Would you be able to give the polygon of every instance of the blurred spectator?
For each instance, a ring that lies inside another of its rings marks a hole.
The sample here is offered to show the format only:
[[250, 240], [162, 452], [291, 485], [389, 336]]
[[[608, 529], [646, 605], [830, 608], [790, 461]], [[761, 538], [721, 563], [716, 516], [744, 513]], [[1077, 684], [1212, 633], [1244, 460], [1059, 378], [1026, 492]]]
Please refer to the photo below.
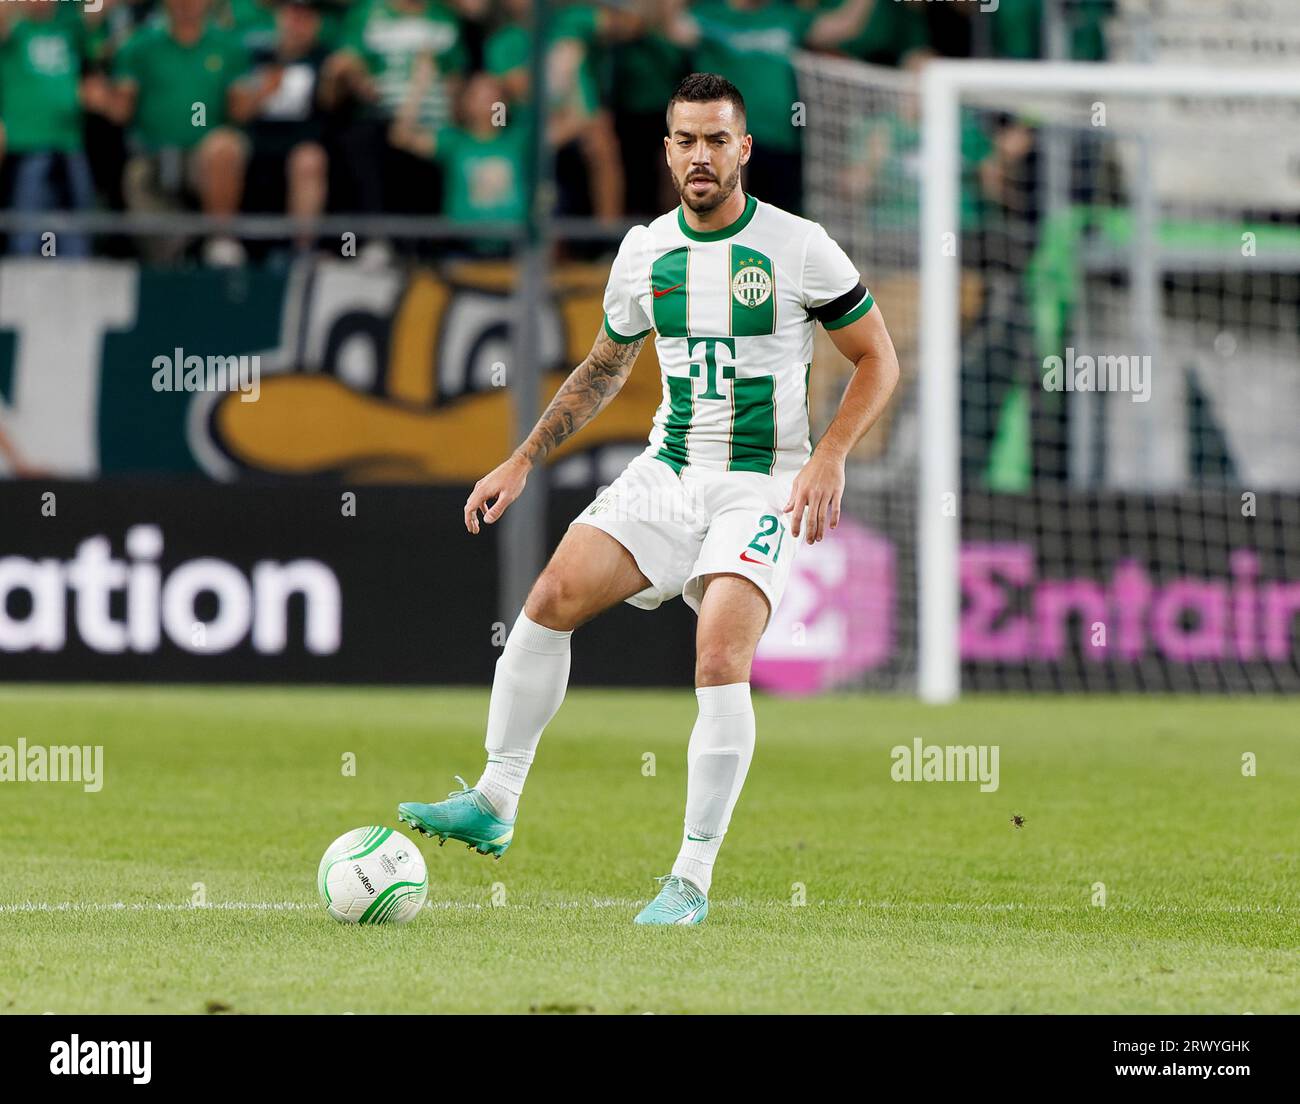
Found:
[[[305, 219], [329, 211], [437, 213], [468, 224], [519, 215], [527, 209], [533, 12], [532, 0], [108, 0], [93, 18], [78, 5], [29, 0], [20, 7], [0, 0], [0, 141], [8, 140], [5, 173], [16, 209], [89, 207], [96, 187], [106, 204], [143, 212], [198, 208], [218, 217], [248, 211], [287, 212]], [[997, 9], [982, 10], [979, 0], [928, 4], [875, 0], [554, 0], [544, 54], [547, 76], [546, 140], [554, 151], [558, 214], [655, 215], [676, 202], [660, 151], [664, 105], [680, 78], [692, 69], [721, 72], [745, 92], [755, 147], [745, 184], [755, 195], [794, 211], [802, 210], [802, 132], [791, 52], [803, 47], [895, 66], [928, 54], [1033, 57], [1042, 53], [1044, 0], [1001, 0]], [[1036, 153], [1015, 120], [986, 120], [985, 130], [963, 123], [967, 170], [963, 222], [982, 246], [999, 220], [1020, 235], [1034, 224]], [[855, 119], [862, 153], [840, 179], [844, 192], [871, 206], [877, 226], [910, 224], [917, 129], [905, 111]], [[1073, 57], [1100, 57], [1101, 21], [1115, 0], [1072, 0], [1067, 9]], [[208, 261], [238, 264], [245, 254], [234, 238], [218, 235], [203, 247]], [[171, 259], [187, 243], [146, 237], [139, 248], [152, 260]], [[508, 113], [504, 127], [484, 118], [489, 89]], [[14, 251], [35, 252], [40, 238], [30, 233], [11, 238]], [[88, 242], [63, 236], [57, 252], [81, 256]], [[389, 256], [385, 242], [368, 241], [362, 252]]]
[[1036, 191], [1038, 174], [1033, 159], [1036, 155], [1035, 133], [1026, 123], [1014, 116], [1003, 114], [994, 119], [994, 157], [990, 157], [981, 167], [980, 173], [985, 192], [1005, 213], [1006, 217], [1030, 223], [1036, 220], [1038, 213]]
[[[231, 31], [250, 55], [270, 48], [277, 38], [278, 30], [277, 14], [280, 0], [215, 0], [215, 17], [220, 26]], [[345, 18], [354, 5], [354, 0], [315, 0], [315, 7], [320, 18], [319, 41], [327, 50], [335, 50], [339, 45]]]
[[[319, 0], [281, 0], [275, 15], [276, 37], [252, 50], [250, 72], [231, 88], [231, 118], [244, 124], [252, 148], [244, 205], [247, 210], [258, 212], [286, 212], [298, 218], [312, 218], [324, 213], [328, 187], [328, 160], [324, 146], [324, 95], [321, 73], [329, 52], [320, 40], [322, 20]], [[294, 243], [299, 250], [312, 247], [314, 234], [301, 234]]]
[[435, 75], [426, 84], [417, 109], [420, 125], [436, 127], [450, 123], [454, 98], [468, 65], [457, 12], [436, 0], [357, 0], [349, 13], [343, 29], [341, 45], [358, 53], [366, 62], [375, 79], [380, 105], [390, 119], [405, 104], [417, 59], [431, 57]]
[[[921, 153], [920, 98], [915, 94], [896, 97], [896, 109], [863, 116], [853, 124], [855, 139], [842, 184], [845, 194], [868, 205], [873, 233], [898, 231], [913, 238], [919, 230], [921, 182], [920, 177]], [[967, 237], [979, 230], [986, 197], [998, 198], [1007, 169], [1000, 150], [987, 137], [975, 112], [967, 108], [960, 113], [962, 176], [960, 196], [961, 230]], [[923, 50], [910, 53], [906, 67], [918, 75], [933, 55]]]
[[[623, 215], [625, 202], [624, 164], [612, 113], [603, 104], [597, 70], [597, 55], [604, 43], [629, 39], [639, 32], [643, 23], [637, 14], [585, 3], [574, 3], [553, 10], [546, 51], [548, 102], [548, 138], [556, 148], [556, 169], [560, 214], [591, 214], [613, 220]], [[529, 0], [504, 0], [505, 22], [487, 38], [484, 61], [489, 71], [501, 79], [509, 99], [520, 104], [528, 100], [532, 34]]]
[[[999, 0], [997, 7], [986, 6], [985, 0], [961, 0], [957, 2], [900, 5], [915, 10], [924, 26], [924, 40], [938, 55], [946, 57], [981, 57], [1018, 60], [1034, 60], [1044, 57], [1044, 0]], [[1099, 61], [1105, 57], [1103, 25], [1115, 7], [1115, 0], [1067, 0], [1058, 7], [1066, 27], [1066, 54], [1075, 61]]]
[[658, 30], [648, 28], [612, 49], [612, 71], [611, 94], [616, 134], [628, 137], [622, 143], [622, 159], [625, 170], [627, 211], [638, 216], [657, 215], [677, 204], [678, 198], [667, 168], [659, 136], [665, 132], [665, 108], [679, 82], [690, 71], [688, 54]]
[[414, 120], [419, 127], [434, 132], [451, 122], [451, 106], [463, 81], [468, 62], [457, 12], [436, 0], [357, 0], [344, 22], [339, 53], [331, 61], [329, 73], [349, 89], [359, 109], [338, 137], [352, 179], [352, 187], [361, 209], [373, 214], [381, 210], [421, 213], [436, 211], [441, 207], [442, 179], [434, 163], [388, 144], [387, 137], [392, 122], [407, 102], [417, 60], [429, 57], [433, 76], [422, 82]]
[[449, 0], [461, 19], [462, 40], [467, 60], [467, 69], [471, 72], [477, 72], [484, 69], [484, 44], [493, 12], [494, 0]]
[[[508, 122], [500, 110], [503, 93], [500, 82], [489, 73], [478, 73], [466, 84], [460, 103], [460, 125], [448, 125], [433, 131], [419, 123], [418, 106], [423, 82], [431, 78], [432, 65], [427, 63], [417, 71], [409, 101], [393, 124], [392, 143], [418, 156], [437, 159], [444, 167], [446, 188], [443, 214], [468, 226], [484, 221], [522, 221], [528, 200], [527, 157], [531, 130], [523, 112]], [[471, 250], [478, 255], [501, 255], [508, 251], [508, 243], [475, 238]]]
[[817, 12], [800, 9], [782, 0], [703, 0], [686, 11], [682, 0], [671, 0], [665, 23], [671, 40], [691, 50], [694, 70], [719, 73], [738, 86], [747, 103], [749, 131], [754, 138], [754, 150], [746, 171], [746, 188], [762, 199], [797, 214], [802, 211], [802, 124], [795, 123], [795, 104], [799, 99], [790, 53], [797, 48], [831, 49], [859, 34], [864, 28], [874, 0], [845, 0], [833, 9]]
[[[872, 6], [861, 32], [844, 40], [836, 48], [838, 52], [871, 64], [890, 66], [902, 66], [911, 52], [928, 47], [929, 43], [923, 6], [915, 3], [883, 2], [877, 1]], [[821, 0], [821, 8], [829, 7], [835, 0]]]
[[[129, 210], [147, 212], [175, 210], [197, 199], [205, 214], [230, 217], [239, 210], [247, 156], [247, 141], [237, 129], [227, 125], [230, 87], [246, 72], [249, 58], [234, 35], [218, 27], [209, 17], [209, 0], [165, 0], [165, 17], [142, 25], [124, 44], [116, 57], [117, 82], [107, 112], [120, 124], [129, 124], [133, 153], [127, 164], [123, 188]], [[245, 252], [234, 238], [217, 236], [207, 241], [203, 255], [209, 264], [241, 264]], [[155, 243], [146, 247], [154, 259], [168, 259], [177, 249], [176, 243]]]
[[217, 20], [220, 25], [231, 31], [250, 55], [257, 51], [265, 51], [273, 47], [277, 37], [277, 0], [225, 0], [223, 10], [219, 10]]
[[[94, 189], [89, 164], [82, 149], [82, 97], [95, 104], [101, 91], [89, 77], [83, 86], [80, 76], [85, 47], [84, 26], [77, 9], [60, 8], [58, 0], [28, 0], [20, 14], [13, 3], [0, 3], [0, 102], [3, 106], [5, 155], [12, 160], [12, 206], [16, 211], [29, 212], [63, 208], [81, 211], [94, 205]], [[33, 229], [12, 235], [11, 253], [36, 256], [42, 250], [41, 231]], [[86, 237], [66, 233], [55, 243], [56, 255], [82, 257], [90, 251]]]

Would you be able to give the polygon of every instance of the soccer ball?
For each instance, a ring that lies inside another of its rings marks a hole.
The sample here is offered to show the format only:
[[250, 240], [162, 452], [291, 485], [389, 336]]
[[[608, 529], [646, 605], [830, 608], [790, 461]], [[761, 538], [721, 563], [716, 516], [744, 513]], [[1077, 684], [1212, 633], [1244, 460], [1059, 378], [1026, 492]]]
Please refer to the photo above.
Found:
[[322, 857], [318, 871], [318, 890], [328, 913], [338, 921], [361, 924], [405, 923], [418, 914], [427, 897], [428, 881], [426, 864], [419, 849], [402, 834], [386, 827], [370, 826], [349, 831], [333, 842]]

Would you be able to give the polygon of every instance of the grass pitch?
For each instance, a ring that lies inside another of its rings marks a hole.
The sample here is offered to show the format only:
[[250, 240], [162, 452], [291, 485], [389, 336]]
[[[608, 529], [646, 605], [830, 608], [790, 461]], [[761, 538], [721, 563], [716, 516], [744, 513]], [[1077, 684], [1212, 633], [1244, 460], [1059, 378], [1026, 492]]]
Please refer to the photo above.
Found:
[[[1300, 739], [1294, 702], [1282, 700], [974, 698], [941, 710], [898, 699], [840, 695], [799, 702], [757, 697], [758, 750], [717, 869], [708, 921], [698, 929], [636, 929], [630, 920], [676, 855], [685, 789], [685, 749], [696, 705], [691, 692], [573, 691], [542, 741], [510, 851], [501, 862], [420, 839], [430, 870], [430, 906], [406, 928], [360, 928], [331, 922], [317, 902], [313, 880], [322, 850], [344, 830], [372, 823], [394, 824], [398, 800], [436, 800], [480, 770], [486, 691], [182, 689], [19, 687], [0, 690], [0, 743], [104, 745], [104, 787], [94, 794], [73, 783], [0, 783], [0, 1010], [8, 1012], [561, 1012], [1300, 1013]], [[1000, 789], [982, 794], [976, 784], [893, 782], [890, 749], [919, 737], [927, 744], [998, 744]], [[1242, 776], [1245, 752], [1257, 756], [1257, 776]], [[343, 774], [344, 753], [356, 755], [356, 776]]]

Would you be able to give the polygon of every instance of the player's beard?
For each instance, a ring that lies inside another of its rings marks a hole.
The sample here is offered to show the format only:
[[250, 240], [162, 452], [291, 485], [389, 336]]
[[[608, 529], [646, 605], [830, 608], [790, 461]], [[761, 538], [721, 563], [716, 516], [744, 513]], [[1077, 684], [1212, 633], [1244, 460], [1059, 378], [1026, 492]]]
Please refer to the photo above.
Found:
[[739, 163], [730, 176], [719, 182], [714, 192], [708, 193], [703, 197], [696, 197], [689, 192], [688, 184], [691, 178], [700, 174], [691, 172], [679, 180], [674, 174], [673, 181], [683, 203], [697, 214], [707, 214], [720, 206], [733, 194], [739, 183], [740, 169]]

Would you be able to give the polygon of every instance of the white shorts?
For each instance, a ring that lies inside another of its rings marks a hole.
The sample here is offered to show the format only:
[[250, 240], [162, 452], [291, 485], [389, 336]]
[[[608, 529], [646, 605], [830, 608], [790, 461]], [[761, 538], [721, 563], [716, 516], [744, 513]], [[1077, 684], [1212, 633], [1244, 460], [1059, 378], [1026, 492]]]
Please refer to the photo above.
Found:
[[789, 531], [789, 517], [782, 515], [796, 473], [768, 474], [685, 468], [680, 476], [668, 465], [647, 452], [639, 456], [571, 524], [587, 524], [603, 530], [627, 548], [651, 585], [626, 600], [634, 606], [649, 610], [678, 595], [698, 614], [705, 576], [721, 573], [737, 574], [751, 580], [766, 597], [771, 617], [783, 595], [798, 542]]

